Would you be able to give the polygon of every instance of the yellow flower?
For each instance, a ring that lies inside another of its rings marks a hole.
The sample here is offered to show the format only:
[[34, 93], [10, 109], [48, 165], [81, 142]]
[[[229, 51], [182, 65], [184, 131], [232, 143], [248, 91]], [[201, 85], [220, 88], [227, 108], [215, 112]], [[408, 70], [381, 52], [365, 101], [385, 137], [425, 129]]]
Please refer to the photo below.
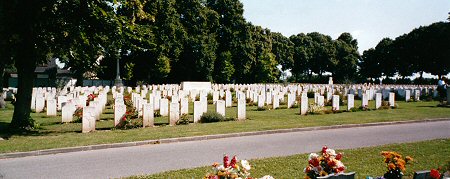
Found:
[[324, 176], [328, 175], [328, 173], [322, 170], [320, 173], [320, 176]]

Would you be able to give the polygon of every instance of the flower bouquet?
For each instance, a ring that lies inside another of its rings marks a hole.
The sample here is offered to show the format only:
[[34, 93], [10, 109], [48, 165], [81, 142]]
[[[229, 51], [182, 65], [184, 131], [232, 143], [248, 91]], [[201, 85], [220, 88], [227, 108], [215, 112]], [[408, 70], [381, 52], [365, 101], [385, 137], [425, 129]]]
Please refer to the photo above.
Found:
[[380, 154], [384, 157], [384, 161], [387, 165], [387, 167], [388, 171], [384, 174], [384, 178], [389, 179], [401, 179], [403, 175], [403, 173], [402, 172], [406, 170], [406, 169], [405, 165], [409, 163], [407, 162], [413, 161], [413, 158], [406, 156], [403, 160], [402, 155], [401, 155], [395, 152], [389, 151], [384, 151]]
[[343, 173], [345, 169], [344, 165], [341, 161], [343, 155], [340, 153], [336, 154], [335, 150], [331, 149], [328, 149], [325, 145], [322, 149], [320, 157], [319, 155], [315, 153], [311, 153], [309, 156], [308, 161], [308, 166], [303, 170], [306, 174], [306, 179], [315, 179], [320, 176], [325, 176], [330, 174], [334, 174]]
[[[247, 160], [241, 160], [239, 163], [236, 156], [234, 156], [229, 162], [229, 158], [226, 154], [223, 159], [223, 165], [218, 165], [220, 164], [216, 162], [213, 164], [213, 168], [214, 172], [213, 173], [209, 173], [203, 178], [206, 179], [251, 179], [249, 171], [252, 168]], [[268, 175], [267, 175], [262, 178], [263, 179], [272, 179], [274, 178]]]

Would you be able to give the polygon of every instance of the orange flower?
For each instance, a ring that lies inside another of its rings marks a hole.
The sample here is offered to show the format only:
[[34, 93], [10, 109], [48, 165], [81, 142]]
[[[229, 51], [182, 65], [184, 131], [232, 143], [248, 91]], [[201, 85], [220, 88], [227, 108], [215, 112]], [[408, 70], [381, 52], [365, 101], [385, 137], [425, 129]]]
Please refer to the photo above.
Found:
[[388, 169], [391, 170], [395, 169], [396, 168], [395, 164], [391, 163], [388, 164]]
[[412, 157], [408, 156], [406, 156], [405, 161], [406, 159], [406, 163], [411, 162], [415, 161], [414, 160]]

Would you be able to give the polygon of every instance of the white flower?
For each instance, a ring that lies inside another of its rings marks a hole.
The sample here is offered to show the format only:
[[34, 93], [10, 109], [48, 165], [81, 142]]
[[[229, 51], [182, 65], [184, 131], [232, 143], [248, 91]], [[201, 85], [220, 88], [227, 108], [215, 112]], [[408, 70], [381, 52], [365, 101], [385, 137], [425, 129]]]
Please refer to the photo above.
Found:
[[308, 161], [309, 160], [310, 160], [320, 157], [315, 153], [310, 153]]
[[332, 156], [336, 156], [336, 154], [335, 150], [331, 149], [327, 149], [326, 152], [328, 155]]
[[275, 179], [271, 176], [269, 175], [265, 175], [267, 176], [263, 176], [262, 178], [259, 179]]
[[345, 167], [343, 163], [341, 161], [337, 160], [336, 166], [337, 168], [341, 167]]
[[246, 160], [241, 160], [241, 163], [242, 167], [246, 170], [250, 170], [251, 168], [251, 167], [248, 161]]
[[225, 167], [222, 165], [221, 165], [217, 167], [217, 170], [221, 171], [225, 170]]

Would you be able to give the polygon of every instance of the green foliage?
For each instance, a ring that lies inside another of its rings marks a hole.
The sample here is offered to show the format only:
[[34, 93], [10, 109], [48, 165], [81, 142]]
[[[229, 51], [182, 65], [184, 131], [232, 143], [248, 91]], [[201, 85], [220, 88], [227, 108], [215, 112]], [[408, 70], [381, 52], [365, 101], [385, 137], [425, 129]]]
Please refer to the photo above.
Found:
[[180, 116], [180, 118], [176, 123], [176, 125], [188, 125], [190, 123], [190, 119], [192, 119], [186, 114], [184, 114]]
[[204, 112], [200, 119], [200, 122], [203, 123], [207, 123], [220, 122], [225, 121], [225, 117], [220, 114], [216, 112], [210, 111], [209, 111], [205, 113]]

